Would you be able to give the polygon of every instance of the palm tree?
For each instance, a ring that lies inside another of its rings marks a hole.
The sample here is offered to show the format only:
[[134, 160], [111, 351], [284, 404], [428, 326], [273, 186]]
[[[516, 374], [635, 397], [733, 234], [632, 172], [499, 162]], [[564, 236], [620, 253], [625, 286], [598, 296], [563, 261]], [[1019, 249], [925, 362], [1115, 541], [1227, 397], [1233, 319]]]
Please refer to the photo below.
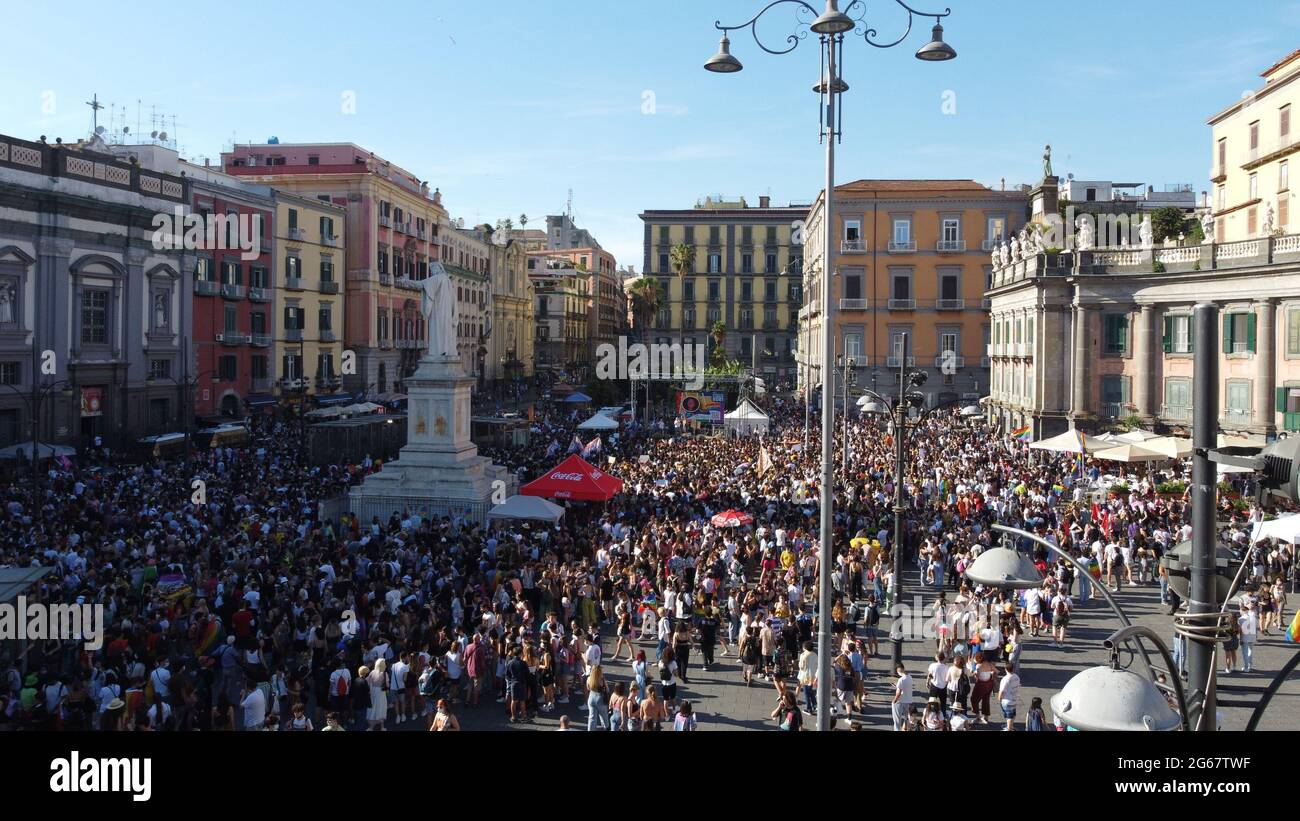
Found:
[[[670, 264], [679, 280], [683, 280], [686, 275], [694, 272], [695, 258], [695, 246], [682, 243], [673, 247], [670, 252]], [[683, 299], [680, 312], [681, 321], [679, 323], [679, 348], [682, 342], [685, 321], [685, 303]], [[684, 285], [682, 291], [684, 295]]]
[[644, 343], [647, 329], [665, 301], [663, 290], [658, 281], [650, 277], [643, 277], [633, 282], [629, 289], [629, 293], [632, 303], [632, 309], [640, 340]]
[[726, 334], [726, 326], [722, 319], [714, 322], [710, 332], [715, 344], [715, 346], [712, 356], [716, 364], [725, 361], [725, 349], [724, 345]]

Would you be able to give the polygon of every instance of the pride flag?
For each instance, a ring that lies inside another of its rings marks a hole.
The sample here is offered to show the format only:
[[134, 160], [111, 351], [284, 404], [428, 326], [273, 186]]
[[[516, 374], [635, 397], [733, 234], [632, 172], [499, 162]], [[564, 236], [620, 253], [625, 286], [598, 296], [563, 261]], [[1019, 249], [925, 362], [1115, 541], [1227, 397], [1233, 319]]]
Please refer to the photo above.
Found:
[[210, 619], [201, 634], [195, 648], [196, 655], [201, 656], [208, 655], [225, 640], [224, 633], [220, 620], [214, 617]]
[[1300, 643], [1300, 611], [1298, 611], [1284, 635], [1287, 641], [1293, 643]]
[[1032, 429], [1029, 425], [1013, 430], [1010, 435], [1013, 439], [1023, 442], [1028, 442], [1032, 440]]

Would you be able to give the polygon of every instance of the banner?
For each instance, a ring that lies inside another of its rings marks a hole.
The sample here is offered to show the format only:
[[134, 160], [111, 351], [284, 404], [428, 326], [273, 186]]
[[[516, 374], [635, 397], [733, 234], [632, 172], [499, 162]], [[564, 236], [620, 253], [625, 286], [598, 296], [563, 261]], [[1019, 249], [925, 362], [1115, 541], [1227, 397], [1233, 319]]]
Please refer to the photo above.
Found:
[[81, 415], [83, 418], [88, 417], [98, 417], [103, 415], [103, 387], [83, 387], [81, 390]]
[[713, 424], [723, 424], [725, 412], [725, 394], [721, 392], [698, 392], [678, 391], [677, 396], [677, 414], [683, 416], [693, 416], [697, 414], [707, 414]]

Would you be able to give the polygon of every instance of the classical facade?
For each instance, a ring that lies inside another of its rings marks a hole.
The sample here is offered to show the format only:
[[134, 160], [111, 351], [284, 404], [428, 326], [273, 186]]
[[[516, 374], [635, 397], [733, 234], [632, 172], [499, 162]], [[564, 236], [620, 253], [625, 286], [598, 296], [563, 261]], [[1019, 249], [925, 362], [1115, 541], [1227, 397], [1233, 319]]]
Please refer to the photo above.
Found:
[[535, 293], [528, 272], [528, 253], [524, 243], [510, 238], [505, 244], [494, 243], [490, 250], [491, 294], [491, 335], [488, 341], [488, 353], [485, 361], [487, 370], [486, 379], [494, 383], [531, 379], [534, 374], [534, 325]]
[[350, 392], [378, 395], [401, 389], [401, 381], [412, 372], [427, 346], [419, 282], [429, 275], [430, 264], [441, 260], [441, 231], [449, 223], [439, 192], [407, 171], [352, 143], [240, 145], [222, 155], [223, 168], [230, 174], [344, 208], [345, 263], [342, 267], [345, 348], [356, 354], [357, 374], [343, 374], [344, 388]]
[[[640, 216], [645, 226], [643, 274], [658, 279], [665, 300], [647, 333], [647, 342], [675, 343], [679, 341], [705, 346], [711, 355], [717, 343], [711, 331], [719, 321], [726, 328], [722, 341], [726, 357], [746, 365], [756, 364], [758, 371], [773, 381], [794, 379], [798, 313], [803, 300], [802, 266], [805, 255], [797, 229], [808, 216], [807, 206], [774, 207], [765, 195], [754, 208], [742, 198], [734, 201], [706, 198], [690, 209], [644, 211]], [[684, 244], [695, 250], [693, 269], [680, 279], [672, 265], [672, 249]]]
[[547, 252], [535, 252], [528, 255], [528, 276], [535, 294], [534, 335], [535, 370], [555, 377], [584, 381], [589, 374], [590, 358], [589, 334], [593, 273], [578, 268], [566, 259], [552, 256]]
[[[602, 344], [617, 344], [617, 337], [626, 330], [626, 320], [620, 321], [621, 285], [614, 256], [597, 245], [557, 250], [549, 250], [536, 256], [557, 261], [589, 275], [590, 300], [588, 308], [587, 321], [588, 361], [594, 361], [597, 351]], [[590, 235], [583, 230], [581, 234], [590, 240]]]
[[[274, 359], [278, 375], [273, 384], [282, 398], [307, 396], [321, 398], [336, 394], [342, 386], [341, 362], [346, 334], [342, 273], [346, 258], [345, 231], [346, 208], [328, 202], [276, 190], [277, 224], [274, 286], [275, 316], [279, 321], [273, 339]], [[253, 346], [265, 345], [265, 324], [253, 328]], [[270, 382], [253, 386], [264, 390]]]
[[193, 325], [193, 283], [197, 257], [191, 252], [161, 248], [154, 241], [155, 216], [188, 211], [192, 183], [179, 175], [155, 172], [113, 155], [99, 140], [73, 146], [0, 136], [0, 387], [0, 447], [36, 439], [43, 443], [92, 444], [95, 437], [118, 449], [137, 436], [183, 429], [189, 336]]
[[491, 227], [484, 225], [469, 229], [457, 228], [444, 231], [446, 245], [444, 266], [455, 284], [458, 302], [458, 350], [465, 372], [475, 378], [477, 387], [481, 387], [485, 376], [488, 338], [493, 332], [490, 324], [491, 282], [489, 270], [493, 231]]
[[[831, 282], [835, 353], [852, 359], [858, 386], [875, 385], [878, 391], [894, 384], [902, 359], [912, 369], [928, 374], [922, 391], [932, 405], [974, 394], [981, 397], [988, 384], [989, 363], [984, 354], [990, 328], [984, 294], [991, 268], [991, 251], [998, 242], [1025, 224], [1028, 196], [1024, 190], [994, 190], [970, 180], [863, 180], [836, 187]], [[800, 385], [820, 385], [819, 363], [823, 362], [822, 330], [826, 312], [821, 302], [824, 209], [821, 194], [807, 214], [805, 231], [805, 301], [800, 316], [801, 347]]]
[[1300, 146], [1300, 140], [1292, 127], [1292, 104], [1300, 99], [1300, 49], [1288, 55], [1261, 74], [1266, 84], [1208, 119], [1212, 130], [1213, 164], [1210, 173], [1213, 190], [1214, 239], [1221, 244], [1292, 232], [1297, 225], [1290, 218], [1294, 196], [1289, 185], [1289, 165]]

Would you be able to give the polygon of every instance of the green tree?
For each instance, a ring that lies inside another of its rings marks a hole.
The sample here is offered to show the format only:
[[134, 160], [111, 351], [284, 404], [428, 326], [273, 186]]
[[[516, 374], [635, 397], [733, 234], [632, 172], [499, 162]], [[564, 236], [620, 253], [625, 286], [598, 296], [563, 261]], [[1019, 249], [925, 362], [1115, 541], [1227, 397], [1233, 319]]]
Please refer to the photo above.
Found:
[[715, 344], [711, 357], [715, 365], [724, 362], [726, 354], [725, 350], [726, 326], [722, 319], [714, 322], [709, 333]]
[[1162, 243], [1168, 239], [1175, 239], [1181, 234], [1186, 233], [1185, 227], [1186, 219], [1184, 212], [1176, 207], [1163, 207], [1156, 210], [1151, 214], [1154, 243]]
[[644, 343], [646, 332], [664, 302], [663, 290], [657, 280], [649, 277], [643, 277], [634, 282], [629, 288], [633, 314], [639, 337]]

